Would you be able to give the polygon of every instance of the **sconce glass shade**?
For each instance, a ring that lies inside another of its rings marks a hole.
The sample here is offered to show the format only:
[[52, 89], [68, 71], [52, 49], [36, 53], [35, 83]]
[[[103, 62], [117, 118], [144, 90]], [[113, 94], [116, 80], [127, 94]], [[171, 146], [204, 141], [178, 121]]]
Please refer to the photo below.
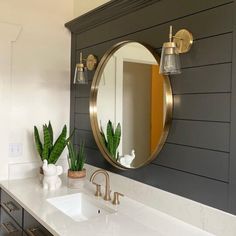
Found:
[[168, 42], [163, 44], [161, 58], [160, 64], [160, 68], [159, 73], [162, 74], [167, 75], [180, 74], [181, 72], [181, 66], [180, 62], [179, 53], [175, 43], [173, 42]]
[[87, 70], [84, 66], [83, 63], [80, 63], [76, 65], [76, 67], [74, 77], [74, 84], [88, 84], [88, 81]]

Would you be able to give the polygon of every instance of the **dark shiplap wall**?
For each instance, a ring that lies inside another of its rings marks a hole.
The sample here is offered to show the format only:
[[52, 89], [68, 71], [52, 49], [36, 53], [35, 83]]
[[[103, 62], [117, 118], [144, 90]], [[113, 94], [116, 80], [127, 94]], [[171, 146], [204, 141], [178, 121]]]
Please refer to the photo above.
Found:
[[[233, 16], [236, 8], [233, 1], [225, 0], [191, 0], [131, 1], [120, 0], [122, 1], [113, 1], [98, 9], [67, 24], [72, 32], [72, 76], [75, 65], [79, 58], [79, 52], [83, 50], [84, 55], [92, 53], [100, 57], [114, 44], [126, 39], [141, 41], [149, 44], [159, 52], [163, 42], [167, 41], [169, 25], [173, 25], [175, 31], [182, 28], [187, 28], [193, 33], [195, 41], [192, 50], [187, 54], [181, 56], [183, 69], [182, 74], [171, 78], [174, 96], [174, 108], [173, 121], [169, 136], [165, 145], [157, 159], [147, 166], [137, 170], [123, 171], [117, 170], [110, 166], [102, 157], [93, 138], [89, 117], [89, 97], [91, 81], [89, 85], [71, 86], [71, 129], [76, 128], [75, 145], [82, 139], [86, 140], [87, 162], [142, 182], [212, 206], [236, 214], [236, 205], [234, 201], [236, 194], [234, 187], [236, 180], [236, 165], [234, 155], [236, 151], [230, 144], [236, 139], [236, 133], [232, 128], [235, 122], [236, 112], [233, 105], [235, 92], [232, 86], [232, 72], [234, 63], [233, 56], [233, 42], [234, 29]], [[132, 2], [136, 2], [132, 9]], [[92, 72], [89, 79], [92, 80]]]

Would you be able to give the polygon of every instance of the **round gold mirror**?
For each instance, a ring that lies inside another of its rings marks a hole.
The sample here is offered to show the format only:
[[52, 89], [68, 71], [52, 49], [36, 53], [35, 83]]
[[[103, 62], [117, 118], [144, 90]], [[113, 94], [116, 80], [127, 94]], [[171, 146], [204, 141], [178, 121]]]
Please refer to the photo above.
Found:
[[122, 169], [131, 169], [138, 168], [149, 163], [155, 158], [162, 148], [167, 137], [172, 117], [172, 92], [170, 82], [168, 77], [159, 74], [159, 58], [155, 51], [149, 46], [137, 42], [129, 41], [124, 41], [113, 46], [102, 58], [96, 70], [92, 84], [90, 99], [90, 118], [93, 134], [100, 150], [106, 160], [116, 167]]

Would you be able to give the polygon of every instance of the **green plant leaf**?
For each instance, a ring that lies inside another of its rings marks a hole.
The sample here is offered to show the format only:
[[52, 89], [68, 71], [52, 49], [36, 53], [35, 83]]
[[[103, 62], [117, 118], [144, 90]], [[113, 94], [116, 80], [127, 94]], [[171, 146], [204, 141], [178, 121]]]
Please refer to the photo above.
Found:
[[114, 150], [113, 139], [114, 133], [112, 124], [110, 120], [109, 119], [107, 126], [107, 147], [109, 152], [112, 156], [114, 159]]
[[41, 142], [38, 130], [36, 126], [34, 126], [34, 136], [37, 152], [38, 150], [38, 153], [42, 160], [43, 160], [42, 156], [43, 148], [42, 142]]
[[70, 140], [67, 144], [68, 151], [69, 167], [70, 170], [74, 171], [75, 169], [76, 155], [77, 155], [75, 150]]
[[81, 170], [79, 171], [83, 170], [84, 164], [86, 160], [86, 158], [84, 150], [85, 143], [82, 141], [79, 148], [78, 156], [77, 160], [78, 162], [78, 170]]
[[108, 145], [106, 138], [106, 137], [102, 128], [102, 126], [100, 132], [102, 139], [102, 140], [105, 146], [107, 147], [107, 143]]
[[45, 125], [47, 124], [43, 125], [43, 128], [44, 142], [42, 154], [42, 159], [45, 160], [45, 159], [48, 160], [49, 156], [50, 149], [51, 147], [51, 143], [49, 131], [47, 125]]
[[117, 124], [119, 125], [117, 125], [113, 139], [114, 152], [114, 156], [117, 160], [117, 152], [116, 154], [119, 144], [120, 144], [121, 128], [120, 123]]
[[[67, 129], [66, 125], [65, 124], [61, 132], [54, 145], [53, 144], [53, 131], [52, 126], [50, 120], [47, 126], [45, 123], [43, 126], [43, 145], [41, 141], [38, 130], [36, 126], [34, 126], [34, 138], [35, 140], [36, 148], [42, 160], [47, 159], [49, 164], [51, 164], [49, 163], [55, 164], [58, 159], [63, 151], [65, 147], [72, 138], [73, 134], [74, 136], [74, 130], [71, 135], [66, 139]], [[68, 163], [72, 162], [68, 158]], [[74, 159], [76, 159], [76, 154], [75, 152]]]
[[116, 157], [116, 161], [120, 160], [119, 159], [119, 152], [117, 152]]
[[107, 124], [106, 133], [106, 137], [103, 130], [101, 126], [100, 131], [100, 133], [105, 146], [106, 146], [107, 150], [110, 154], [113, 159], [117, 160], [117, 150], [120, 143], [121, 133], [121, 126], [119, 122], [115, 130], [114, 127], [111, 121], [109, 120]]
[[48, 129], [50, 136], [51, 147], [52, 145], [53, 147], [53, 130], [51, 124], [51, 123], [49, 120]]
[[67, 129], [66, 124], [63, 128], [61, 133], [55, 143], [53, 147], [49, 157], [48, 162], [49, 163], [55, 164], [59, 158], [64, 149], [68, 142], [67, 140], [66, 142], [66, 139]]
[[69, 140], [70, 142], [75, 132], [75, 129], [74, 129], [71, 134], [66, 140], [66, 143], [69, 143]]
[[113, 142], [115, 154], [116, 155], [117, 150], [120, 143], [121, 131], [121, 126], [119, 122], [118, 124], [115, 131], [113, 139]]
[[83, 169], [86, 158], [85, 159], [84, 146], [84, 142], [81, 142], [80, 146], [77, 154], [76, 150], [73, 145], [71, 141], [69, 141], [67, 145], [68, 151], [68, 159], [69, 169], [73, 171], [81, 171]]

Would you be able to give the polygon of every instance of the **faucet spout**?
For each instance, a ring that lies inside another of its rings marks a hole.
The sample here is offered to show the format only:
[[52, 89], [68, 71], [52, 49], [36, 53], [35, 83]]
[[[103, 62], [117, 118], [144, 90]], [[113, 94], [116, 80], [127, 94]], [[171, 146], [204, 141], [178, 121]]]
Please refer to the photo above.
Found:
[[100, 169], [98, 170], [97, 170], [92, 174], [90, 178], [90, 182], [91, 182], [95, 184], [97, 184], [94, 181], [95, 177], [99, 174], [103, 174], [105, 177], [105, 192], [104, 199], [105, 201], [109, 201], [111, 200], [110, 193], [111, 192], [110, 187], [110, 179], [108, 174], [105, 170], [101, 169]]

